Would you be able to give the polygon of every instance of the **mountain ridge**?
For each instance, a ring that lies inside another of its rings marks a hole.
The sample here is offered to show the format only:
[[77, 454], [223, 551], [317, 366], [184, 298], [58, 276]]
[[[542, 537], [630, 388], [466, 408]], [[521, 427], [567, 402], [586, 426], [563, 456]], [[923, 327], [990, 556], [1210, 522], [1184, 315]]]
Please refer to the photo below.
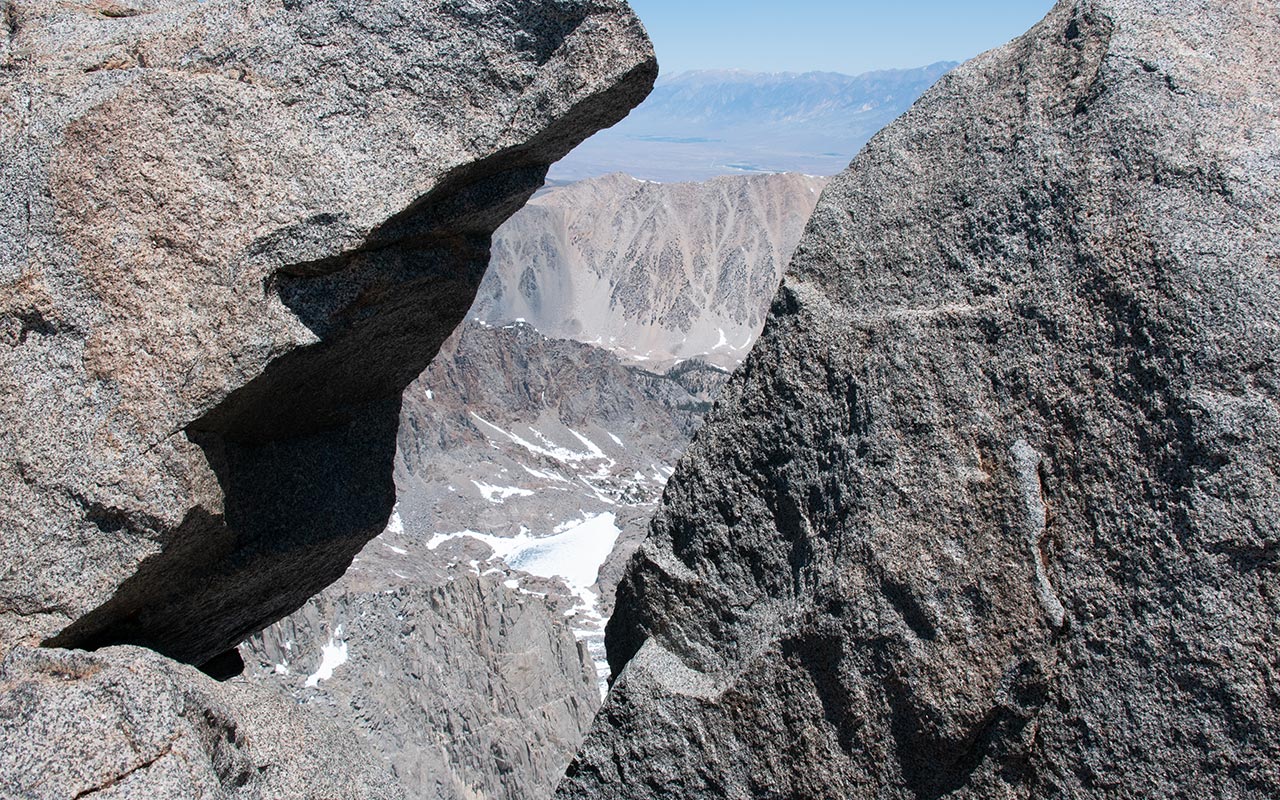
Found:
[[638, 177], [669, 182], [695, 180], [747, 172], [794, 172], [825, 176], [840, 172], [873, 134], [906, 110], [914, 100], [941, 76], [957, 65], [953, 62], [938, 62], [924, 67], [877, 71], [856, 75], [826, 72], [790, 73], [702, 70], [660, 76], [650, 97], [621, 123], [592, 137], [553, 168], [551, 178], [557, 181], [574, 181], [623, 170], [636, 172]]

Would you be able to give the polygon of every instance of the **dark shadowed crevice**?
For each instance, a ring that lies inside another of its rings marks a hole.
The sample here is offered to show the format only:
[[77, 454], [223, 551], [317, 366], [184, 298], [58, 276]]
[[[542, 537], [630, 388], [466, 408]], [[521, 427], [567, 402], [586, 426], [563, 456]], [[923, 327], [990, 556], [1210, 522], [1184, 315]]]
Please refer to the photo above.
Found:
[[822, 706], [825, 720], [836, 732], [841, 749], [848, 753], [852, 752], [857, 734], [863, 723], [853, 711], [855, 703], [841, 674], [841, 667], [845, 656], [843, 639], [837, 634], [811, 633], [807, 635], [785, 640], [780, 644], [784, 657], [797, 659], [811, 677], [815, 691]]
[[243, 674], [245, 665], [238, 648], [233, 648], [198, 666], [200, 670], [216, 680], [225, 681]]

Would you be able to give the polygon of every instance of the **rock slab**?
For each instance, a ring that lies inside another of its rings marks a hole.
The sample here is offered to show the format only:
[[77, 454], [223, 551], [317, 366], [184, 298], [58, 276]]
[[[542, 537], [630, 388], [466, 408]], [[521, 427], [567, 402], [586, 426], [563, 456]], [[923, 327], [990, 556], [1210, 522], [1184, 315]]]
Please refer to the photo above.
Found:
[[490, 233], [542, 184], [547, 166], [597, 129], [617, 121], [648, 92], [657, 71], [651, 47], [637, 19], [621, 0], [462, 3], [445, 0], [346, 2], [144, 0], [59, 3], [5, 0], [0, 20], [0, 306], [0, 564], [0, 651], [18, 642], [87, 649], [130, 642], [196, 665], [221, 655], [340, 576], [360, 547], [384, 527], [394, 501], [392, 474], [400, 391], [419, 374], [467, 311], [487, 264]]
[[234, 647], [341, 576], [359, 549], [384, 529], [395, 499], [393, 475], [401, 392], [426, 366], [469, 307], [487, 264], [491, 233], [541, 186], [548, 166], [597, 129], [615, 123], [646, 95], [657, 73], [652, 48], [639, 22], [622, 0], [318, 0], [0, 0], [0, 444], [0, 793], [7, 797], [398, 797], [383, 762], [335, 724], [237, 684], [216, 684], [181, 662], [227, 678], [242, 666]]
[[558, 793], [559, 798], [742, 797], [798, 798], [1277, 797], [1280, 789], [1280, 257], [1280, 16], [1274, 3], [1104, 0], [1063, 0], [1029, 34], [950, 73], [903, 118], [878, 136], [825, 193], [776, 299], [764, 334], [677, 470], [647, 541], [627, 569], [607, 636], [611, 664], [621, 675]]

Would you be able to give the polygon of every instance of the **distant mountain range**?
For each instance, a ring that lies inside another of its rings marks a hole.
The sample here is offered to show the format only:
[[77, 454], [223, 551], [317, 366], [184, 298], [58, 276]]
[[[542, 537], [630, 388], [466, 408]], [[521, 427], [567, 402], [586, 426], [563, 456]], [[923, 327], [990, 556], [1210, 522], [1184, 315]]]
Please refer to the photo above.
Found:
[[661, 372], [687, 359], [701, 358], [724, 369], [736, 368], [764, 324], [765, 312], [827, 179], [796, 174], [759, 174], [717, 178], [703, 182], [653, 183], [617, 173], [545, 191], [520, 210], [494, 236], [491, 264], [470, 314], [495, 326], [524, 321], [551, 337], [572, 339], [604, 348], [627, 360]]
[[828, 176], [840, 172], [874, 134], [905, 111], [927, 89], [957, 64], [941, 62], [916, 69], [878, 71], [855, 76], [824, 72], [798, 73], [758, 73], [734, 70], [684, 72], [660, 80], [649, 98], [618, 126], [598, 133], [550, 170], [553, 182], [574, 181], [621, 170], [647, 180], [670, 181], [701, 180], [718, 175], [786, 171]]

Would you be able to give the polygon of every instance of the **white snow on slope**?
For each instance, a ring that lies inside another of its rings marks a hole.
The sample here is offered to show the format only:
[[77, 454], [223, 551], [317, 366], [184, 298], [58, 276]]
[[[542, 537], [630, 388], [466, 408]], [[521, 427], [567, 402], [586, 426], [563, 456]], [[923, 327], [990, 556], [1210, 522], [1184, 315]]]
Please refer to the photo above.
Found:
[[[305, 686], [312, 688], [318, 687], [318, 683], [323, 680], [327, 680], [332, 678], [334, 670], [348, 661], [348, 647], [345, 641], [336, 641], [332, 635], [327, 644], [322, 647], [322, 660], [316, 671], [307, 678]], [[335, 636], [342, 636], [342, 627], [338, 626], [335, 632]]]
[[[494, 431], [512, 443], [521, 447], [536, 455], [546, 456], [562, 462], [571, 463], [593, 460], [605, 458], [603, 454], [597, 455], [593, 452], [578, 452], [558, 445], [548, 439], [535, 429], [529, 428], [542, 442], [541, 446], [502, 428], [473, 412], [471, 416], [488, 428]], [[585, 438], [575, 434], [580, 440]]]
[[569, 479], [557, 474], [535, 469], [522, 464], [521, 467], [529, 474], [534, 477], [550, 481], [564, 483], [570, 483]]
[[477, 487], [486, 501], [496, 504], [503, 504], [509, 497], [526, 497], [535, 495], [533, 491], [517, 487], [494, 486], [480, 481], [471, 480], [473, 484]]
[[570, 433], [588, 448], [588, 452], [592, 458], [601, 460], [612, 461], [595, 443], [580, 433], [572, 429], [568, 429]]
[[596, 582], [599, 569], [611, 552], [621, 531], [616, 524], [616, 515], [611, 512], [602, 512], [561, 524], [549, 536], [532, 536], [526, 528], [516, 537], [502, 537], [470, 531], [435, 535], [427, 545], [432, 551], [448, 540], [469, 536], [486, 544], [511, 567], [542, 577], [561, 577], [590, 611], [596, 608], [597, 595], [588, 588]]

